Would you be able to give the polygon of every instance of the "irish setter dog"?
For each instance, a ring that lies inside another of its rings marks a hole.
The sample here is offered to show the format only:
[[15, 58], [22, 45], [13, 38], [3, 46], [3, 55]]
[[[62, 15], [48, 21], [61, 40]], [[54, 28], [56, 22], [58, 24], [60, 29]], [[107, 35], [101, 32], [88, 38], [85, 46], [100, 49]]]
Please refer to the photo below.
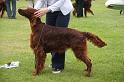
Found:
[[[92, 0], [84, 0], [84, 5], [83, 6], [84, 10], [83, 10], [85, 17], [87, 17], [87, 13], [91, 13], [93, 16], [94, 14], [92, 10], [91, 11], [91, 7], [92, 3], [91, 5]], [[74, 9], [72, 13], [73, 13], [73, 16], [76, 16], [77, 12], [77, 3], [74, 2], [73, 5]]]
[[97, 36], [89, 32], [81, 32], [74, 29], [68, 28], [61, 28], [44, 24], [40, 19], [41, 18], [37, 18], [34, 16], [34, 12], [38, 11], [37, 10], [32, 8], [27, 8], [25, 9], [18, 9], [19, 14], [29, 19], [32, 33], [31, 31], [30, 42], [30, 46], [33, 50], [35, 55], [35, 69], [33, 73], [33, 75], [39, 75], [40, 73], [43, 69], [46, 57], [46, 53], [53, 52], [63, 53], [64, 52], [69, 48], [71, 48], [74, 53], [76, 58], [82, 61], [86, 64], [87, 68], [85, 71], [86, 71], [86, 76], [90, 76], [92, 64], [90, 58], [88, 57], [87, 48], [87, 40], [91, 42], [95, 45], [100, 48], [105, 46], [107, 44], [103, 41]]
[[4, 13], [6, 9], [5, 0], [0, 0], [0, 17], [2, 18]]

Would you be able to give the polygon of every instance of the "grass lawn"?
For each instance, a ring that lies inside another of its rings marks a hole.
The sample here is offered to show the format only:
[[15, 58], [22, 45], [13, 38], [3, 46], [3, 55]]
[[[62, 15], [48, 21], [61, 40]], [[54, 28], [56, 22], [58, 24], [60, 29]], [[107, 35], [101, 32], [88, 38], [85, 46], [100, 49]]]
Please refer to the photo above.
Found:
[[[0, 71], [0, 82], [124, 82], [124, 15], [119, 15], [119, 11], [118, 10], [114, 10], [108, 9], [104, 6], [104, 4], [106, 0], [95, 0], [95, 3], [93, 0], [93, 4], [92, 9], [94, 11], [95, 15], [93, 16], [89, 14], [87, 18], [78, 18], [71, 16], [71, 18], [69, 26], [71, 28], [75, 28], [81, 31], [88, 31], [96, 34], [100, 37], [107, 42], [108, 45], [105, 47], [100, 49], [95, 46], [91, 43], [88, 42], [88, 49], [89, 55], [92, 60], [93, 66], [92, 73], [91, 77], [85, 77], [82, 71], [86, 68], [85, 67], [84, 63], [77, 61], [73, 54], [71, 50], [68, 50], [66, 53], [65, 69], [62, 73], [58, 74], [53, 74], [52, 75], [51, 70], [48, 66], [51, 62], [51, 56], [49, 53], [47, 56], [45, 67], [42, 74], [36, 77], [32, 76], [32, 71], [34, 68], [34, 55], [31, 49], [30, 50], [29, 38], [31, 30], [30, 31], [29, 21], [25, 18], [21, 16], [17, 13], [17, 18], [16, 20], [12, 19], [7, 19], [6, 13], [2, 19], [0, 19], [0, 65], [13, 61], [20, 61], [20, 65], [18, 68], [8, 69], [1, 68]], [[27, 2], [24, 0], [19, 0], [21, 1], [17, 1], [17, 9], [21, 7], [27, 7]], [[45, 17], [41, 18], [44, 22]]]

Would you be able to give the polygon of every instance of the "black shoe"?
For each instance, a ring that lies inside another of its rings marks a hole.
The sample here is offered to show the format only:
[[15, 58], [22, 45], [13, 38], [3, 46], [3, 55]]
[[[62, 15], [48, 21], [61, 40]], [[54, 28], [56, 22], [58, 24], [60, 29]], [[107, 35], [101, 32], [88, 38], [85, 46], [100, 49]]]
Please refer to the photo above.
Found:
[[16, 17], [11, 17], [11, 19], [16, 19]]
[[10, 19], [16, 19], [16, 17], [7, 17]]
[[9, 16], [8, 19], [11, 19], [11, 16]]

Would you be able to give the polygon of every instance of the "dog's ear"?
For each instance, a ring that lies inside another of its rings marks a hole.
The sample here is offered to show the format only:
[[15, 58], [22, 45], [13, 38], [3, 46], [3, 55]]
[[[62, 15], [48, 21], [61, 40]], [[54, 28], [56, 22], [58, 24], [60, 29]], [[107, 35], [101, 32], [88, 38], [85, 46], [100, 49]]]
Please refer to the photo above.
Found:
[[36, 18], [33, 14], [31, 21], [33, 26], [36, 25], [37, 21], [37, 16]]
[[33, 26], [37, 24], [38, 23], [40, 18], [35, 16], [36, 15], [34, 13], [39, 10], [34, 9], [32, 10], [33, 14], [31, 18], [32, 24]]

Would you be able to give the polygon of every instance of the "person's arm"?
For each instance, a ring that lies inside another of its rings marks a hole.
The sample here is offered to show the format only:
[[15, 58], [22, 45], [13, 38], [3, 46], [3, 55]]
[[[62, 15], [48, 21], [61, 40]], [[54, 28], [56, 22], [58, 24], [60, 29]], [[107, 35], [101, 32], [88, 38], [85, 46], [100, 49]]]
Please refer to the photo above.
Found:
[[39, 9], [43, 7], [45, 5], [45, 1], [43, 0], [37, 0], [35, 5], [34, 6], [35, 9]]
[[48, 7], [48, 10], [51, 10], [53, 12], [57, 10], [64, 4], [65, 0], [60, 0], [58, 1], [52, 5]]
[[60, 0], [58, 1], [52, 5], [48, 7], [42, 8], [37, 11], [34, 13], [36, 17], [40, 17], [46, 14], [47, 12], [52, 11], [53, 12], [57, 10], [63, 5], [65, 0]]

